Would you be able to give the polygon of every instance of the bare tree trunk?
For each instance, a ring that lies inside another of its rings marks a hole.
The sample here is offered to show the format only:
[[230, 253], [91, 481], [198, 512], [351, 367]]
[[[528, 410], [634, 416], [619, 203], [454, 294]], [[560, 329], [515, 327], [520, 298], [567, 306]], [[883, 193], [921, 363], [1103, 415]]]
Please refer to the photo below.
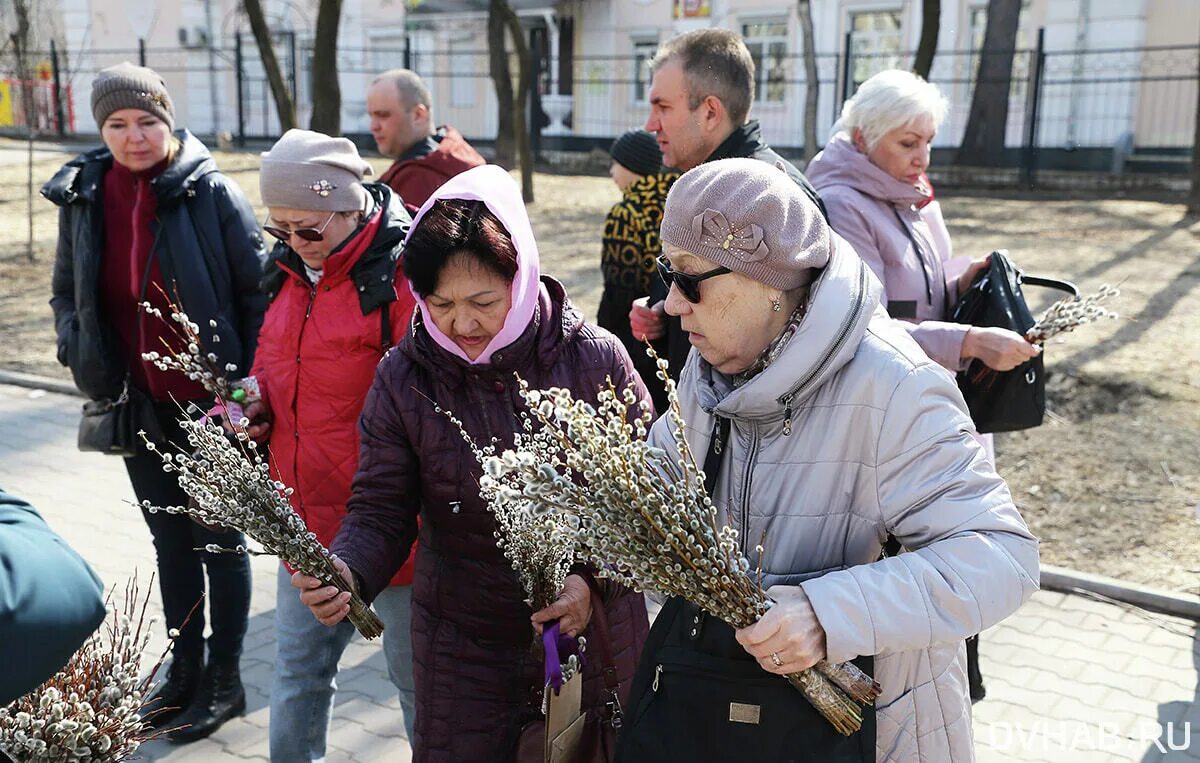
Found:
[[534, 202], [533, 176], [533, 161], [526, 115], [530, 99], [531, 79], [530, 52], [519, 19], [505, 0], [498, 0], [506, 25], [511, 36], [518, 61], [518, 81], [516, 95], [513, 105], [513, 126], [520, 166], [522, 194], [524, 202], [528, 204]]
[[490, 65], [489, 69], [497, 97], [498, 109], [497, 135], [495, 145], [495, 163], [506, 168], [511, 168], [515, 163], [514, 108], [514, 94], [505, 41], [506, 23], [500, 7], [504, 4], [504, 0], [490, 0], [488, 20], [488, 45]]
[[923, 0], [922, 23], [921, 35], [915, 57], [913, 68], [914, 73], [923, 78], [928, 80], [936, 52], [938, 40], [940, 21], [941, 0]]
[[335, 136], [340, 135], [341, 94], [337, 68], [337, 41], [343, 0], [319, 0], [313, 52], [312, 75], [312, 115], [310, 121], [311, 130]]
[[797, 8], [803, 43], [803, 59], [805, 68], [806, 84], [804, 142], [804, 161], [806, 165], [817, 154], [817, 132], [818, 102], [820, 85], [816, 59], [815, 37], [811, 12], [811, 0], [798, 0]]
[[1022, 0], [989, 0], [984, 41], [970, 109], [963, 140], [956, 158], [958, 165], [994, 166], [1002, 162], [1004, 152], [1012, 69]]
[[[1192, 155], [1191, 187], [1187, 203], [1187, 216], [1200, 216], [1200, 91], [1197, 95], [1196, 120], [1193, 142]], [[1200, 85], [1200, 77], [1197, 84]]]
[[298, 126], [295, 105], [292, 100], [290, 90], [284, 79], [274, 49], [262, 6], [261, 0], [243, 0], [244, 6], [276, 106], [277, 113], [282, 132]]

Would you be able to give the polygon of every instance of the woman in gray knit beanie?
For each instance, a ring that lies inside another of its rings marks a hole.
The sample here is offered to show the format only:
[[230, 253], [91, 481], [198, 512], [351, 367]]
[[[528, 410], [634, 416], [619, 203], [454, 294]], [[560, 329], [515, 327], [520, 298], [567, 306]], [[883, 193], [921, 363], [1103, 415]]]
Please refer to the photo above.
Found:
[[[399, 195], [384, 184], [363, 181], [373, 171], [348, 139], [293, 128], [262, 155], [260, 190], [269, 215], [264, 227], [276, 239], [266, 280], [272, 301], [261, 330], [253, 371], [263, 397], [245, 408], [251, 436], [270, 445], [273, 477], [294, 488], [293, 506], [322, 543], [330, 546], [344, 518], [359, 455], [358, 420], [382, 355], [406, 334], [415, 302], [398, 265], [411, 220]], [[269, 744], [271, 761], [324, 760], [339, 660], [355, 631], [347, 621], [332, 629], [319, 623], [301, 603], [291, 582], [291, 571], [281, 564], [277, 574], [275, 675], [270, 694]], [[409, 614], [411, 569], [372, 602], [384, 625], [383, 644], [389, 675], [397, 688], [407, 734], [411, 740], [415, 715]]]
[[[1038, 547], [982, 449], [952, 376], [926, 356], [901, 324], [880, 308], [881, 284], [848, 244], [829, 229], [818, 208], [782, 170], [753, 159], [728, 159], [702, 164], [679, 177], [667, 197], [662, 228], [668, 312], [678, 316], [694, 347], [682, 372], [678, 395], [688, 446], [703, 469], [719, 521], [735, 529], [741, 550], [776, 604], [756, 623], [738, 631], [677, 598], [667, 601], [653, 625], [627, 707], [639, 708], [622, 729], [618, 762], [780, 760], [803, 748], [806, 761], [973, 761], [963, 639], [1011, 614], [1038, 587]], [[853, 661], [880, 683], [879, 710], [865, 706], [863, 728], [848, 737], [840, 735], [784, 678], [821, 662]], [[666, 415], [652, 426], [649, 442], [667, 453], [664, 464], [679, 463], [673, 423]], [[907, 552], [881, 559], [882, 544], [892, 534]], [[697, 725], [695, 717], [730, 720]]]
[[[240, 188], [219, 171], [206, 146], [185, 130], [175, 131], [175, 106], [162, 77], [151, 69], [124, 63], [101, 70], [92, 83], [91, 106], [104, 145], [70, 160], [41, 191], [60, 208], [58, 245], [52, 283], [58, 357], [70, 369], [79, 389], [95, 401], [108, 400], [162, 449], [190, 447], [178, 421], [182, 405], [212, 406], [211, 397], [199, 383], [147, 361], [143, 353], [162, 350], [164, 338], [175, 339], [168, 326], [143, 307], [145, 303], [169, 316], [175, 304], [215, 339], [207, 349], [233, 380], [248, 373], [266, 302], [258, 287], [266, 257], [254, 212]], [[143, 512], [154, 543], [166, 630], [178, 630], [167, 675], [147, 702], [147, 722], [176, 743], [205, 737], [246, 708], [239, 663], [249, 612], [250, 566], [244, 556], [203, 551], [214, 544], [231, 549], [246, 543], [239, 532], [217, 532], [176, 514]], [[159, 457], [134, 437], [125, 443], [88, 436], [92, 428], [81, 428], [80, 448], [121, 455], [137, 499], [158, 506], [180, 505], [188, 500], [173, 474], [164, 473]], [[205, 639], [206, 620], [212, 634]]]

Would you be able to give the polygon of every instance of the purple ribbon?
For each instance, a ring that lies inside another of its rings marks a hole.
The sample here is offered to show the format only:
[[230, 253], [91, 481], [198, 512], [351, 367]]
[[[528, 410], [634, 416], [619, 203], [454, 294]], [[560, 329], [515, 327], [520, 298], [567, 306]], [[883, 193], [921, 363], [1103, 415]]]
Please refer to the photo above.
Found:
[[563, 684], [561, 665], [563, 659], [559, 656], [568, 657], [573, 654], [577, 654], [578, 640], [564, 634], [560, 630], [559, 620], [555, 620], [552, 624], [544, 628], [542, 636], [544, 648], [544, 684], [550, 685], [557, 696]]

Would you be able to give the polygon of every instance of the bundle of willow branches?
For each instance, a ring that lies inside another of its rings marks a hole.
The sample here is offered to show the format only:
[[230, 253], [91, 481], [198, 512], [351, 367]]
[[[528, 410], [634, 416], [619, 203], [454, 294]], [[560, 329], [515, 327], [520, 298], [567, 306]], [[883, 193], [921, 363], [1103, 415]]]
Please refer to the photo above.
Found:
[[154, 619], [145, 617], [149, 596], [139, 597], [136, 579], [126, 584], [124, 601], [118, 609], [109, 593], [110, 616], [58, 672], [39, 687], [0, 710], [0, 747], [16, 760], [36, 763], [81, 760], [109, 763], [131, 759], [141, 744], [165, 732], [148, 728], [154, 711], [145, 705], [157, 672], [166, 654], [161, 655], [146, 679], [139, 680], [142, 659], [149, 642]]
[[[611, 386], [599, 394], [597, 407], [576, 399], [565, 389], [532, 390], [522, 379], [519, 392], [529, 411], [523, 414], [525, 431], [514, 447], [499, 455], [477, 452], [484, 469], [480, 491], [497, 515], [518, 512], [559, 514], [570, 519], [579, 555], [597, 564], [601, 574], [639, 590], [649, 589], [685, 598], [739, 629], [755, 623], [774, 604], [751, 575], [750, 564], [740, 551], [737, 530], [718, 524], [717, 512], [704, 487], [704, 478], [683, 435], [684, 424], [675, 386], [666, 374], [665, 360], [657, 359], [670, 402], [672, 433], [681, 458], [673, 463], [665, 451], [645, 442], [652, 416], [631, 389], [618, 390]], [[833, 665], [823, 661], [811, 669], [786, 677], [841, 734], [851, 734], [861, 726], [862, 714], [858, 703], [870, 704], [881, 688], [851, 663]]]
[[1070, 297], [1057, 301], [1040, 316], [1034, 326], [1026, 332], [1025, 338], [1032, 343], [1041, 344], [1053, 337], [1073, 330], [1082, 325], [1103, 319], [1115, 319], [1119, 317], [1117, 313], [1105, 308], [1101, 303], [1120, 295], [1119, 289], [1104, 283], [1097, 293], [1082, 297]]
[[181, 488], [192, 499], [187, 506], [152, 506], [148, 500], [141, 503], [148, 511], [187, 515], [201, 522], [241, 531], [295, 569], [351, 594], [349, 619], [364, 637], [371, 639], [382, 634], [383, 624], [337, 571], [333, 564], [334, 557], [317, 539], [286, 499], [294, 490], [271, 478], [269, 466], [255, 443], [244, 431], [248, 423], [244, 418], [234, 424], [235, 433], [231, 438], [214, 420], [195, 420], [182, 409], [179, 423], [187, 437], [189, 449], [172, 446], [173, 453], [165, 451], [143, 436], [146, 447], [161, 458], [164, 471], [176, 474]]
[[[199, 325], [192, 321], [179, 305], [166, 296], [170, 311], [169, 317], [164, 315], [160, 309], [154, 307], [147, 301], [140, 304], [141, 311], [158, 319], [167, 327], [167, 336], [160, 335], [159, 340], [163, 347], [163, 352], [154, 351], [143, 353], [143, 359], [152, 363], [161, 371], [176, 371], [203, 385], [206, 390], [221, 402], [230, 397], [231, 389], [225, 373], [236, 371], [237, 367], [233, 364], [220, 365], [217, 355], [212, 352], [205, 352]], [[214, 332], [210, 338], [213, 343], [220, 343], [216, 320], [209, 320], [209, 326]]]
[[[333, 556], [308, 529], [287, 500], [294, 490], [271, 478], [269, 463], [246, 432], [250, 422], [241, 415], [240, 408], [231, 400], [240, 390], [225, 377], [225, 372], [236, 370], [234, 366], [219, 367], [216, 354], [205, 351], [199, 326], [169, 297], [170, 321], [147, 302], [141, 308], [171, 326], [172, 338], [162, 338], [164, 353], [150, 352], [142, 356], [162, 370], [175, 370], [202, 384], [217, 400], [217, 410], [225, 410], [234, 434], [232, 438], [202, 410], [181, 410], [178, 421], [186, 435], [191, 450], [173, 447], [174, 452], [164, 452], [140, 433], [148, 449], [161, 457], [164, 471], [177, 474], [180, 486], [192, 500], [188, 506], [157, 507], [142, 501], [147, 510], [184, 514], [205, 523], [240, 530], [297, 570], [352, 594], [349, 619], [368, 640], [382, 634], [383, 623], [333, 567]], [[219, 336], [214, 333], [212, 340], [219, 343]], [[240, 546], [235, 552], [248, 553]]]

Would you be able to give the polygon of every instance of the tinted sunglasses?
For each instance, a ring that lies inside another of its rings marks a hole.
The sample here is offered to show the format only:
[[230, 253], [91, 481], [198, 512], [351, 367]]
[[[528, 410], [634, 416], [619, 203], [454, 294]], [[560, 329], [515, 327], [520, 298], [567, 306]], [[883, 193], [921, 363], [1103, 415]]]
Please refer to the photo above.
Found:
[[660, 275], [669, 289], [672, 285], [676, 286], [684, 297], [691, 303], [698, 304], [701, 300], [699, 285], [701, 281], [716, 276], [733, 272], [723, 265], [703, 273], [693, 275], [673, 270], [665, 256], [659, 256], [656, 261]]
[[284, 243], [289, 242], [293, 234], [306, 241], [313, 242], [320, 242], [324, 240], [324, 231], [337, 213], [333, 212], [319, 228], [310, 228], [287, 229], [264, 224], [263, 229], [268, 233]]

